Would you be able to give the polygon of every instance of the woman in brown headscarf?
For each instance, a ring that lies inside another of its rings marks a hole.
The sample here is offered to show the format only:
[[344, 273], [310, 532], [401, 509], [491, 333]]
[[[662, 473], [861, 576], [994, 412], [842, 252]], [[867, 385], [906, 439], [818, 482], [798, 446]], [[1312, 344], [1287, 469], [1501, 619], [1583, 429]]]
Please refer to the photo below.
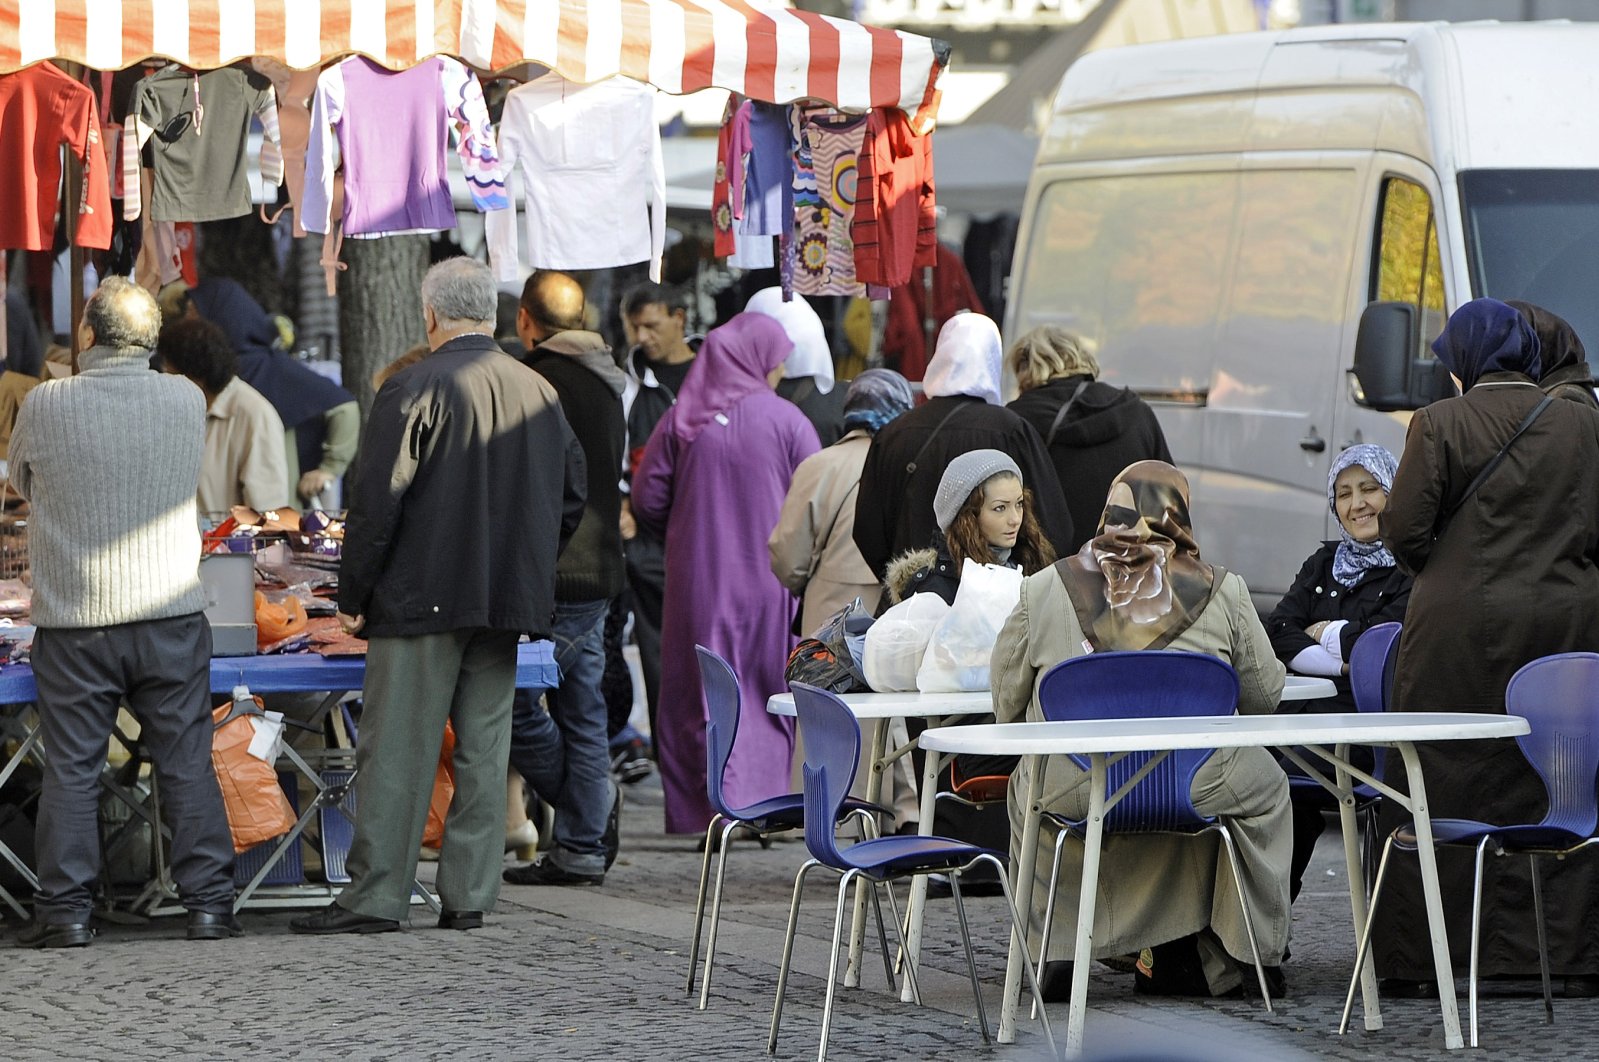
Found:
[[[1000, 722], [1043, 719], [1037, 698], [1037, 683], [1055, 663], [1093, 651], [1168, 649], [1210, 654], [1232, 665], [1240, 680], [1239, 712], [1269, 715], [1278, 703], [1285, 675], [1240, 577], [1204, 563], [1192, 533], [1187, 482], [1180, 471], [1165, 462], [1143, 461], [1127, 467], [1112, 483], [1097, 535], [1077, 553], [1024, 580], [1018, 606], [1001, 629], [992, 662], [994, 708]], [[1239, 966], [1252, 960], [1229, 867], [1215, 836], [1107, 836], [1103, 851], [1094, 932], [1094, 957], [1138, 955], [1136, 988], [1164, 994], [1223, 994], [1241, 985]], [[1279, 967], [1289, 936], [1288, 870], [1293, 846], [1286, 776], [1265, 749], [1245, 748], [1215, 751], [1195, 776], [1190, 795], [1201, 814], [1225, 816], [1234, 837], [1263, 964]], [[1081, 870], [1081, 845], [1065, 845], [1045, 979], [1046, 996], [1069, 982]], [[1079, 819], [1087, 812], [1089, 775], [1062, 756], [1046, 761], [1045, 809]], [[1012, 774], [1010, 807], [1013, 856], [1021, 834], [1029, 781], [1025, 763]], [[1049, 858], [1040, 858], [1032, 896], [1034, 944], [1048, 898]], [[1054, 832], [1046, 821], [1040, 836], [1041, 850], [1053, 850]]]

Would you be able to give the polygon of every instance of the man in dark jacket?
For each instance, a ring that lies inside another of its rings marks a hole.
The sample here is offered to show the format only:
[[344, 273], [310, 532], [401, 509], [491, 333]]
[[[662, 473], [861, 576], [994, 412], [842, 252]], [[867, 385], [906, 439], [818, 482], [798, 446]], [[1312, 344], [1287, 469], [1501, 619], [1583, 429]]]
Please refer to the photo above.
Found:
[[513, 712], [511, 762], [541, 800], [555, 808], [554, 846], [543, 860], [504, 871], [504, 881], [524, 885], [599, 885], [616, 854], [621, 789], [610, 781], [606, 704], [601, 687], [604, 668], [603, 629], [610, 602], [624, 585], [618, 477], [626, 436], [620, 396], [626, 379], [601, 335], [583, 330], [585, 300], [582, 285], [565, 273], [543, 271], [532, 274], [524, 286], [516, 320], [517, 334], [529, 354], [526, 363], [552, 385], [583, 450], [587, 469], [586, 505], [581, 522], [557, 565], [553, 632], [561, 678], [559, 689], [546, 694], [547, 712], [537, 707], [529, 693], [519, 690]]
[[456, 257], [431, 267], [420, 289], [430, 356], [390, 378], [374, 399], [353, 484], [338, 598], [343, 628], [369, 637], [356, 788], [358, 821], [347, 865], [352, 881], [329, 908], [290, 924], [300, 933], [378, 932], [397, 929], [407, 910], [445, 723], [455, 727], [455, 789], [437, 874], [442, 928], [474, 929], [499, 895], [505, 789], [518, 635], [551, 633], [557, 557], [583, 517], [585, 471], [582, 451], [549, 384], [499, 349], [492, 338], [497, 294], [487, 267]]

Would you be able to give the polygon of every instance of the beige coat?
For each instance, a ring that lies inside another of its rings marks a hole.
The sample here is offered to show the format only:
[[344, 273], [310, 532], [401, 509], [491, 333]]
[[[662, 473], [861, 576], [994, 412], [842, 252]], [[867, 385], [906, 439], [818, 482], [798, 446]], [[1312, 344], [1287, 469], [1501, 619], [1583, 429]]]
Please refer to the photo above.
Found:
[[834, 444], [812, 455], [798, 466], [768, 545], [772, 571], [782, 584], [803, 598], [800, 631], [808, 637], [831, 616], [858, 596], [868, 612], [874, 612], [881, 587], [853, 541], [856, 495], [872, 435], [856, 428]]
[[[1095, 958], [1125, 955], [1211, 927], [1231, 957], [1249, 963], [1250, 951], [1228, 862], [1215, 833], [1193, 838], [1170, 836], [1108, 836], [1103, 850], [1093, 940]], [[1190, 793], [1199, 812], [1225, 817], [1236, 845], [1263, 963], [1279, 965], [1288, 942], [1290, 921], [1288, 880], [1292, 835], [1286, 775], [1266, 749], [1246, 748], [1216, 751], [1197, 773]], [[1024, 580], [1019, 604], [1000, 632], [992, 662], [994, 707], [1000, 722], [1043, 719], [1037, 700], [1038, 681], [1057, 662], [1083, 654], [1084, 634], [1060, 577], [1053, 566]], [[1239, 712], [1269, 715], [1278, 703], [1285, 677], [1240, 576], [1228, 574], [1198, 619], [1169, 645], [1170, 649], [1212, 654], [1234, 666], [1240, 681]], [[1083, 847], [1066, 841], [1048, 960], [1070, 960], [1074, 946]], [[1087, 773], [1063, 757], [1046, 763], [1045, 809], [1079, 819], [1088, 811]], [[1032, 900], [1031, 939], [1036, 948], [1042, 926], [1055, 832], [1045, 820]], [[1239, 982], [1236, 970], [1202, 940], [1201, 951], [1212, 992], [1224, 992]], [[1025, 760], [1011, 780], [1012, 860], [1016, 859], [1029, 778]]]

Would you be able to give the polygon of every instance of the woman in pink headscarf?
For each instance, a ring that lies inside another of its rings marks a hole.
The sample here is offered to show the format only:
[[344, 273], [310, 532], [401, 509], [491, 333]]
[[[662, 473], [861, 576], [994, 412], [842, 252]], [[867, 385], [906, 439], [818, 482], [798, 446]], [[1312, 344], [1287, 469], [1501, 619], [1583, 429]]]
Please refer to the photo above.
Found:
[[741, 713], [737, 741], [723, 778], [729, 801], [743, 805], [787, 791], [794, 742], [793, 723], [766, 713], [767, 698], [786, 689], [782, 672], [791, 646], [794, 599], [770, 571], [766, 542], [778, 519], [795, 467], [819, 448], [816, 432], [802, 412], [772, 391], [793, 345], [781, 325], [762, 314], [742, 313], [708, 334], [673, 406], [656, 426], [632, 484], [632, 508], [636, 518], [665, 530], [666, 552], [661, 695], [654, 737], [665, 797], [666, 833], [700, 833], [713, 815], [706, 791], [705, 708], [694, 646], [704, 645], [728, 659], [741, 681]]

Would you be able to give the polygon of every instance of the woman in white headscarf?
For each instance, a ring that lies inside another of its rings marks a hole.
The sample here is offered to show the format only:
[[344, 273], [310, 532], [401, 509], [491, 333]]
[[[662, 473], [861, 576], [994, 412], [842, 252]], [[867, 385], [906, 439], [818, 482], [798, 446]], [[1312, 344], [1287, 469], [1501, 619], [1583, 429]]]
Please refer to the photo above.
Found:
[[775, 286], [759, 290], [747, 303], [746, 310], [773, 318], [782, 326], [795, 348], [784, 363], [784, 376], [775, 393], [796, 405], [813, 425], [824, 448], [839, 440], [843, 434], [845, 389], [836, 388], [833, 358], [821, 320], [803, 296], [795, 294], [789, 302], [783, 301], [781, 288]]
[[855, 515], [854, 539], [866, 563], [880, 575], [891, 558], [911, 549], [923, 548], [939, 533], [933, 502], [943, 472], [953, 458], [975, 449], [1001, 450], [1015, 461], [1036, 501], [1036, 517], [1051, 545], [1061, 552], [1072, 540], [1072, 522], [1056, 472], [1036, 431], [1016, 414], [1000, 405], [1002, 343], [994, 322], [981, 314], [965, 313], [948, 320], [941, 331], [923, 382], [927, 402], [886, 426], [873, 441], [864, 466]]

